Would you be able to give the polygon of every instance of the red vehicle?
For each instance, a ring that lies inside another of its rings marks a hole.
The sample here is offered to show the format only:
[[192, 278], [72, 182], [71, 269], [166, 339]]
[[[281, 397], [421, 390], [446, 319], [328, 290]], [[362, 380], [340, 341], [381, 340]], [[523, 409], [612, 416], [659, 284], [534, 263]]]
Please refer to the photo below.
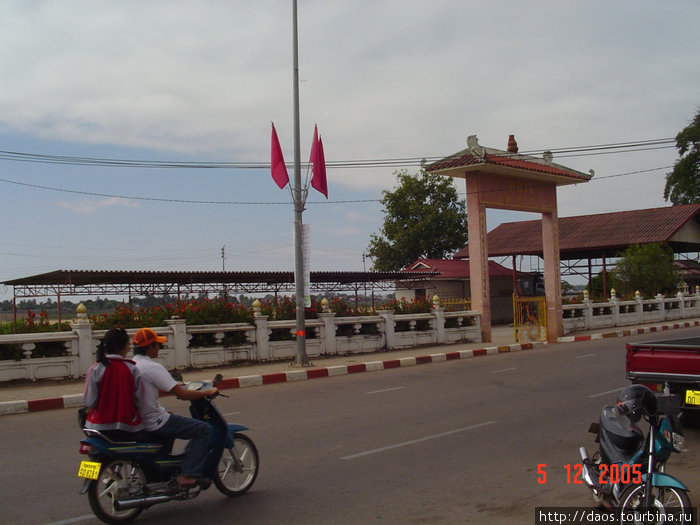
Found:
[[627, 343], [626, 348], [626, 377], [635, 383], [641, 383], [656, 391], [678, 395], [680, 399], [684, 422], [696, 424], [700, 423], [700, 337], [679, 339], [636, 343]]

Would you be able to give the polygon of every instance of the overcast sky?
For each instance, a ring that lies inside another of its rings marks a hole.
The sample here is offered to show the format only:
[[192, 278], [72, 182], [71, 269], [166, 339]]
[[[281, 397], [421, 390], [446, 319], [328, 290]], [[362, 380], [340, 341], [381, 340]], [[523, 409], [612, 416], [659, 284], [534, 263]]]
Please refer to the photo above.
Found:
[[[522, 150], [539, 150], [675, 137], [700, 108], [700, 4], [696, 0], [654, 1], [534, 1], [381, 0], [325, 1], [299, 0], [299, 28], [302, 160], [308, 159], [314, 122], [322, 133], [327, 161], [445, 156], [466, 148], [466, 136], [476, 134], [483, 146], [505, 149], [508, 135], [514, 133]], [[0, 5], [0, 151], [103, 158], [181, 161], [269, 161], [271, 120], [275, 122], [287, 163], [293, 162], [292, 61], [291, 0], [262, 0], [258, 2], [4, 0]], [[221, 246], [226, 246], [226, 270], [293, 270], [292, 209], [289, 190], [278, 190], [267, 170], [131, 169], [31, 163], [0, 159], [0, 281], [58, 269], [222, 269]], [[383, 217], [378, 199], [395, 184], [394, 168], [332, 169], [328, 170], [329, 202], [313, 190], [303, 219], [311, 225], [311, 269], [361, 270], [370, 234], [380, 229]], [[559, 189], [560, 216], [566, 216], [663, 206], [664, 177], [678, 155], [673, 147], [641, 152], [559, 158], [554, 161], [596, 175], [591, 183]], [[493, 211], [488, 216], [490, 230], [500, 222], [536, 218], [529, 214]], [[116, 198], [103, 195], [180, 200], [238, 202], [263, 204], [195, 204]], [[464, 194], [463, 180], [455, 187]]]

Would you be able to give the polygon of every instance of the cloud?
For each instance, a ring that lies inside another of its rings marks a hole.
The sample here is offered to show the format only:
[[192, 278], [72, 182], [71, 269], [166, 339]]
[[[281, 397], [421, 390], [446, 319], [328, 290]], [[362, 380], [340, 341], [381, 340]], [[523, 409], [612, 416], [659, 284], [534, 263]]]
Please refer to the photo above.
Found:
[[65, 201], [56, 203], [58, 206], [79, 214], [93, 214], [103, 209], [115, 206], [119, 206], [131, 208], [138, 208], [139, 204], [129, 200], [118, 198], [106, 198], [101, 200], [89, 199], [82, 199], [74, 201]]
[[[302, 158], [308, 154], [314, 121], [319, 123], [328, 161], [397, 157], [446, 156], [464, 148], [467, 135], [477, 134], [482, 145], [504, 149], [508, 134], [515, 133], [523, 150], [552, 148], [674, 136], [695, 112], [700, 76], [693, 51], [700, 43], [696, 27], [700, 6], [691, 2], [665, 3], [641, 2], [631, 11], [628, 5], [597, 1], [579, 3], [544, 1], [523, 11], [521, 2], [388, 1], [359, 0], [352, 2], [304, 2], [299, 9]], [[269, 154], [269, 121], [274, 120], [288, 161], [293, 152], [291, 10], [271, 8], [271, 2], [242, 1], [197, 3], [163, 1], [114, 3], [73, 0], [64, 2], [4, 2], [0, 8], [0, 73], [4, 82], [0, 102], [0, 129], [56, 140], [154, 148], [179, 154], [222, 155], [231, 160], [267, 161]], [[329, 187], [337, 196], [343, 188], [377, 192], [394, 184], [393, 168], [357, 169], [328, 169]], [[642, 169], [642, 163], [630, 156], [626, 166], [596, 168], [597, 173]], [[587, 171], [591, 165], [586, 158], [572, 160], [571, 167]]]

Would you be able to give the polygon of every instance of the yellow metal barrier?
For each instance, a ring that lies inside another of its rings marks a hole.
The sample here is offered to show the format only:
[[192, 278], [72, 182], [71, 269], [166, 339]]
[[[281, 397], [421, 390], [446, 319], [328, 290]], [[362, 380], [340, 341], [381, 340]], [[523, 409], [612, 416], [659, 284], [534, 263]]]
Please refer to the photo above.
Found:
[[[447, 309], [458, 310], [471, 310], [471, 300], [466, 298], [451, 297], [443, 298], [441, 296], [440, 301], [441, 305]], [[457, 308], [450, 308], [455, 307]]]
[[546, 308], [546, 301], [544, 296], [525, 297], [513, 295], [514, 330], [515, 341], [520, 342], [543, 341], [547, 341]]

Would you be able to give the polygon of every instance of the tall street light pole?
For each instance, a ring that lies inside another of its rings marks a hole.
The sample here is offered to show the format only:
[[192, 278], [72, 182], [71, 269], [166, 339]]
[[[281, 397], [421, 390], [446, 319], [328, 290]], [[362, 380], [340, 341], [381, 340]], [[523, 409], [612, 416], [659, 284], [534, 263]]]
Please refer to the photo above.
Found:
[[306, 353], [305, 316], [305, 308], [304, 294], [305, 290], [303, 257], [302, 220], [305, 201], [301, 182], [300, 131], [299, 88], [298, 45], [297, 14], [297, 0], [293, 0], [293, 70], [294, 126], [294, 187], [293, 191], [294, 209], [295, 255], [295, 263], [296, 321], [296, 364], [302, 366], [310, 364]]

